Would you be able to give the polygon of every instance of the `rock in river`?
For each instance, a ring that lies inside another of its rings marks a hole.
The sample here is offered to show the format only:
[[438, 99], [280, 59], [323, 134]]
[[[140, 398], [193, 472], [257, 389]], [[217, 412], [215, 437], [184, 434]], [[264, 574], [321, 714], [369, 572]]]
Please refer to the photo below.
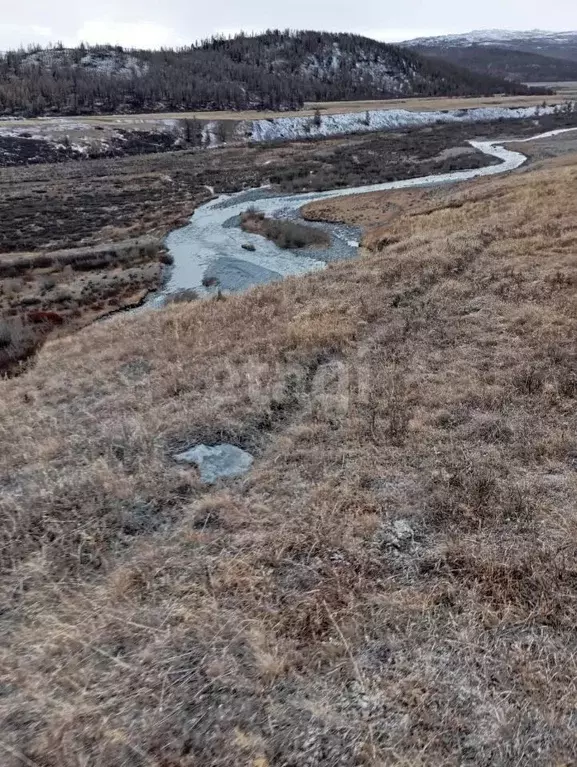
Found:
[[227, 477], [231, 478], [240, 476], [249, 471], [254, 461], [253, 455], [231, 444], [222, 444], [211, 446], [200, 444], [182, 453], [175, 455], [174, 459], [179, 462], [193, 464], [199, 468], [201, 479], [208, 484], [214, 484], [218, 479]]

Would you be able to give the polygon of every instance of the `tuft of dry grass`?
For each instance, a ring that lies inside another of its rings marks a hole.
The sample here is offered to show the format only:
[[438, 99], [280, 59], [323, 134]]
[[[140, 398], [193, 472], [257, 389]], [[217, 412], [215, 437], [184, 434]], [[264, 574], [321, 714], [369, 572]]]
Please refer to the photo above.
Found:
[[300, 249], [308, 247], [324, 248], [329, 246], [331, 241], [330, 236], [322, 230], [308, 226], [292, 221], [267, 218], [265, 214], [252, 208], [241, 215], [240, 225], [243, 231], [255, 234], [259, 234], [272, 241], [279, 247], [283, 249]]
[[22, 364], [33, 352], [37, 346], [40, 338], [47, 333], [46, 325], [34, 328], [29, 324], [24, 322], [19, 318], [0, 319], [0, 372], [19, 370]]
[[[0, 606], [4, 630], [0, 638], [2, 764], [72, 767], [84, 764], [130, 767], [209, 765], [571, 765], [577, 757], [574, 709], [577, 703], [575, 560], [577, 555], [576, 332], [577, 165], [568, 159], [562, 165], [451, 190], [366, 235], [364, 257], [328, 267], [324, 272], [254, 289], [245, 295], [170, 306], [161, 311], [116, 319], [49, 342], [23, 377], [1, 382]], [[248, 476], [208, 489], [193, 470], [172, 462], [171, 454], [198, 442], [232, 442], [257, 456]]]

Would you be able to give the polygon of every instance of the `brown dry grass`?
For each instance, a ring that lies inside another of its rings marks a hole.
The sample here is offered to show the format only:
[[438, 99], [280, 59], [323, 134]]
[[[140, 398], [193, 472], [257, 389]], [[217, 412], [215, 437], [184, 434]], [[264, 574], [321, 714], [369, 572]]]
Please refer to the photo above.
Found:
[[432, 205], [442, 205], [444, 199], [451, 197], [452, 191], [448, 187], [443, 189], [428, 189], [394, 190], [386, 192], [372, 192], [364, 194], [339, 197], [307, 204], [301, 209], [305, 220], [347, 224], [360, 227], [366, 232], [383, 227], [402, 215], [425, 210]]
[[[2, 551], [0, 747], [5, 767], [251, 765], [569, 765], [577, 759], [576, 592], [577, 274], [577, 165], [567, 165], [454, 189], [436, 209], [390, 222], [397, 243], [306, 278], [290, 280], [223, 301], [209, 300], [95, 326], [45, 346], [34, 370], [1, 386]], [[209, 489], [169, 456], [198, 441], [231, 441], [252, 450], [258, 459], [247, 478]]]
[[312, 111], [317, 109], [324, 110], [332, 114], [337, 114], [349, 111], [362, 111], [374, 109], [407, 109], [411, 111], [432, 111], [444, 109], [455, 109], [472, 108], [488, 106], [523, 106], [540, 105], [545, 100], [549, 104], [560, 103], [569, 96], [564, 92], [557, 96], [507, 96], [469, 97], [430, 97], [382, 100], [351, 101], [339, 102], [314, 102], [305, 104], [305, 108]]

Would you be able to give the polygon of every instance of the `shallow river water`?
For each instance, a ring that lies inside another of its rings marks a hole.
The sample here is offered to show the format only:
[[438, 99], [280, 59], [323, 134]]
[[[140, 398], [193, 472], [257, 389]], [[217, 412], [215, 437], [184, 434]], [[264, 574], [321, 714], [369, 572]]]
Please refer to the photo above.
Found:
[[[464, 181], [483, 176], [497, 175], [520, 167], [527, 159], [522, 153], [513, 151], [494, 141], [470, 141], [471, 147], [502, 160], [499, 164], [471, 170], [465, 170], [368, 186], [286, 196], [272, 195], [266, 188], [247, 191], [231, 195], [224, 195], [198, 208], [187, 225], [170, 233], [166, 240], [167, 249], [174, 259], [174, 264], [164, 288], [149, 299], [148, 306], [162, 305], [167, 294], [193, 288], [200, 294], [207, 293], [202, 283], [211, 279], [226, 291], [234, 291], [323, 268], [330, 261], [354, 257], [360, 237], [360, 230], [342, 225], [312, 224], [330, 233], [333, 242], [328, 249], [317, 251], [298, 251], [282, 250], [273, 243], [258, 235], [246, 233], [237, 225], [239, 215], [252, 206], [274, 218], [298, 218], [301, 207], [309, 203], [353, 194], [436, 185]], [[553, 131], [515, 142], [519, 143], [550, 137], [577, 129], [573, 128]], [[254, 251], [244, 250], [242, 244], [254, 246]]]

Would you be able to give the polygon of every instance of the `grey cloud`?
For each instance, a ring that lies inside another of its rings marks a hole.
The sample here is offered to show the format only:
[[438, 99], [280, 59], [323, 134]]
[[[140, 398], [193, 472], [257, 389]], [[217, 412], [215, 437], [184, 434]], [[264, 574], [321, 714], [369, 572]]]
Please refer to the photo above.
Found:
[[0, 50], [36, 41], [47, 43], [47, 38], [75, 43], [83, 34], [98, 37], [107, 35], [98, 42], [113, 42], [115, 37], [126, 45], [188, 43], [221, 31], [231, 32], [243, 29], [248, 32], [269, 27], [312, 28], [356, 32], [376, 36], [382, 39], [400, 39], [414, 35], [433, 34], [496, 27], [518, 29], [538, 28], [553, 29], [577, 29], [577, 4], [572, 0], [551, 0], [547, 3], [530, 0], [485, 0], [481, 3], [464, 2], [460, 0], [408, 0], [393, 3], [380, 0], [365, 0], [361, 3], [344, 0], [292, 0], [282, 3], [265, 0], [219, 0], [213, 3], [201, 0], [100, 0], [97, 5], [69, 0], [25, 0], [20, 3], [7, 3], [0, 18]]

